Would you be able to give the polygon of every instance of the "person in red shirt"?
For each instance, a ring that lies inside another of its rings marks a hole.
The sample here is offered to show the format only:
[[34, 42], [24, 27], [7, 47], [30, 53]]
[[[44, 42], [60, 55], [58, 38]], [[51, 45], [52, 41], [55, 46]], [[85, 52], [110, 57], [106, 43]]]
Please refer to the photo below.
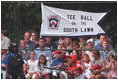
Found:
[[78, 79], [83, 79], [82, 75], [81, 75], [83, 72], [82, 67], [80, 63], [80, 62], [77, 61], [77, 56], [75, 55], [69, 55], [71, 56], [67, 56], [67, 62], [68, 66], [66, 71], [64, 71], [68, 73], [68, 78], [71, 79], [75, 79], [73, 78]]

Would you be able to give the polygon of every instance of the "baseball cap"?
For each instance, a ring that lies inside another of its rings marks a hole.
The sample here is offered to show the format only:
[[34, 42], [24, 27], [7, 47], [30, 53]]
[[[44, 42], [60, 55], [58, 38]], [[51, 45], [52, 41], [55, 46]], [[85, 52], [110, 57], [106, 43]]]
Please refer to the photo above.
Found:
[[76, 62], [77, 60], [77, 56], [75, 55], [68, 55], [70, 56], [66, 56], [66, 61], [68, 58], [72, 58], [72, 61]]
[[55, 50], [55, 51], [51, 53], [53, 54], [62, 53], [62, 51], [60, 50]]
[[6, 50], [1, 50], [1, 54], [2, 56], [5, 52], [6, 54]]

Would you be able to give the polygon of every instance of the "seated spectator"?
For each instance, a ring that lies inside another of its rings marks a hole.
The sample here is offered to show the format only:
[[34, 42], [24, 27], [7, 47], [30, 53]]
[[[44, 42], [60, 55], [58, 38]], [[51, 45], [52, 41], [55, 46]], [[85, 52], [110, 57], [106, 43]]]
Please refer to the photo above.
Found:
[[66, 38], [64, 38], [65, 45], [67, 49], [72, 49], [72, 39], [68, 37]]
[[57, 68], [61, 66], [63, 61], [63, 59], [61, 57], [61, 52], [62, 54], [61, 50], [57, 50], [55, 51], [51, 54], [55, 54], [57, 56], [52, 60], [52, 64], [50, 66], [53, 68]]
[[110, 79], [117, 79], [117, 62], [115, 56], [112, 54], [110, 54], [108, 58], [109, 62], [106, 66], [107, 69], [109, 69], [109, 72], [107, 74], [107, 78]]
[[67, 74], [63, 71], [57, 70], [63, 67], [63, 63], [64, 59], [62, 58], [62, 54], [63, 54], [61, 50], [57, 50], [52, 53], [55, 54], [57, 56], [52, 60], [52, 64], [50, 66], [52, 67], [50, 68], [55, 70], [52, 70], [52, 76], [53, 75], [55, 77], [59, 77], [61, 79], [67, 79]]
[[110, 54], [114, 54], [112, 55], [117, 56], [116, 53], [116, 51], [114, 50], [110, 50], [111, 48], [110, 49], [110, 44], [108, 40], [104, 40], [102, 43], [103, 47], [104, 50], [100, 50], [100, 52], [103, 57], [104, 58], [106, 63], [108, 63], [108, 57]]
[[24, 36], [24, 40], [26, 44], [26, 48], [28, 49], [32, 49], [36, 48], [36, 44], [32, 41], [30, 40], [31, 36], [31, 33], [29, 32], [25, 32]]
[[6, 79], [6, 63], [5, 59], [7, 55], [6, 51], [5, 50], [1, 50], [1, 75], [2, 73], [1, 79]]
[[39, 74], [37, 75], [37, 79], [50, 79], [50, 72], [52, 72], [48, 69], [43, 67], [46, 66], [47, 66], [46, 63], [47, 61], [45, 55], [41, 54], [39, 58], [38, 64], [39, 68]]
[[[38, 44], [39, 44], [39, 47], [38, 48], [36, 48], [37, 50], [34, 50], [35, 53], [36, 53], [35, 59], [38, 60], [41, 54], [44, 54], [46, 56], [46, 59], [47, 59], [47, 64], [49, 67], [50, 64], [52, 59], [52, 53], [51, 50], [43, 50], [43, 49], [50, 49], [49, 47], [45, 47], [45, 42], [43, 38], [40, 38]], [[39, 49], [39, 50], [38, 49]]]
[[85, 49], [86, 47], [86, 38], [84, 37], [79, 37], [79, 42], [80, 40], [79, 44], [81, 49]]
[[104, 79], [105, 77], [106, 76], [102, 73], [105, 69], [105, 63], [104, 58], [101, 57], [99, 51], [93, 51], [93, 55], [94, 59], [91, 63], [91, 67], [90, 70], [92, 71], [92, 75], [91, 78], [94, 79]]
[[91, 60], [90, 62], [89, 55], [88, 54], [84, 54], [83, 58], [82, 59], [84, 64], [83, 68], [84, 66], [84, 76], [86, 79], [90, 79], [92, 74], [90, 70], [91, 64]]
[[1, 49], [9, 49], [9, 48], [11, 41], [7, 36], [7, 31], [5, 30], [1, 30]]
[[30, 40], [34, 42], [37, 46], [38, 48], [38, 34], [34, 31], [31, 32], [31, 36]]
[[39, 71], [38, 73], [39, 69], [38, 64], [38, 60], [35, 60], [35, 54], [32, 50], [30, 53], [30, 58], [27, 62], [27, 74], [25, 76], [26, 79], [36, 79], [37, 75], [38, 77]]
[[63, 54], [67, 56], [68, 54], [69, 56], [69, 52], [66, 50], [64, 49], [67, 49], [66, 46], [63, 46], [62, 49], [64, 50], [61, 50]]
[[71, 56], [67, 56], [67, 64], [68, 66], [66, 71], [64, 72], [68, 73], [68, 78], [71, 79], [75, 79], [73, 78], [78, 79], [84, 79], [83, 73], [82, 66], [80, 62], [81, 61], [77, 61], [77, 56], [75, 55], [69, 55]]
[[[93, 51], [92, 50], [88, 50], [84, 52], [86, 53], [84, 54], [88, 54], [89, 57], [92, 62], [93, 58]], [[88, 42], [87, 44], [86, 42], [86, 49], [93, 49], [93, 43], [92, 42]]]
[[[80, 49], [79, 46], [78, 41], [73, 41], [72, 45], [72, 49]], [[79, 51], [78, 50], [74, 50], [69, 54], [71, 55], [75, 55], [79, 54]]]
[[53, 42], [51, 37], [46, 37], [44, 38], [45, 40], [45, 47], [49, 47], [51, 49], [57, 49], [57, 45]]

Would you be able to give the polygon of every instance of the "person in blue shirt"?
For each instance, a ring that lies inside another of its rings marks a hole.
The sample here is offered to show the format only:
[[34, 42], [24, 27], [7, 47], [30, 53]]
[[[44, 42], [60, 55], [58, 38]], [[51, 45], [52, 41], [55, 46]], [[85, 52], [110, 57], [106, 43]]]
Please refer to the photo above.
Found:
[[109, 45], [110, 45], [110, 42], [108, 40], [104, 40], [106, 41], [103, 41], [103, 45], [102, 43], [103, 47], [104, 50], [100, 50], [101, 55], [102, 55], [105, 60], [106, 63], [108, 63], [108, 57], [110, 54], [114, 54], [112, 55], [117, 56], [116, 53], [115, 49], [114, 51], [112, 47], [111, 49]]
[[45, 37], [45, 46], [50, 48], [51, 49], [57, 49], [57, 45], [53, 42], [51, 37]]
[[[111, 43], [111, 41], [108, 37], [107, 35], [103, 34], [101, 34], [99, 38], [100, 41], [99, 42], [95, 47], [95, 49], [96, 49], [100, 50], [104, 48], [102, 44], [103, 44], [103, 41], [107, 40]], [[113, 48], [111, 44], [110, 45], [109, 43], [109, 48], [112, 49]]]
[[23, 70], [23, 68], [22, 70], [24, 62], [20, 54], [18, 54], [18, 45], [17, 45], [14, 43], [10, 45], [9, 52], [5, 60], [7, 61], [5, 61], [6, 63], [6, 67], [7, 77], [10, 77], [10, 75], [12, 79], [16, 79], [19, 78], [19, 77], [21, 74]]
[[[31, 50], [31, 49], [35, 49], [37, 46], [37, 44], [30, 40], [31, 36], [31, 33], [29, 32], [25, 32], [24, 36], [24, 40], [23, 40], [25, 44], [24, 48], [25, 46], [25, 49], [30, 49], [28, 50], [21, 50], [26, 53], [24, 54], [23, 58], [25, 59], [25, 61], [29, 60], [30, 56], [29, 58], [29, 54]], [[20, 46], [20, 48], [21, 48], [21, 47]]]
[[51, 49], [49, 47], [45, 47], [45, 42], [43, 38], [40, 38], [38, 43], [39, 45], [38, 49], [37, 47], [36, 49], [38, 50], [34, 50], [35, 54], [36, 54], [35, 59], [38, 60], [41, 54], [45, 55], [47, 60], [47, 65], [48, 67], [51, 63], [52, 57], [52, 51], [50, 50], [42, 50], [45, 49]]
[[[52, 53], [53, 54], [56, 56], [52, 61], [51, 66], [50, 64], [50, 69], [52, 69], [52, 74], [53, 76], [62, 78], [64, 76], [61, 77], [62, 74], [63, 76], [63, 71], [61, 71], [57, 70], [63, 66], [62, 52], [61, 50], [57, 50]], [[58, 75], [59, 73], [59, 77]]]
[[6, 63], [5, 59], [7, 55], [7, 54], [5, 50], [1, 50], [1, 72], [2, 76], [1, 77], [2, 79], [6, 79]]
[[31, 36], [31, 33], [29, 32], [25, 32], [24, 36], [24, 40], [26, 44], [26, 48], [29, 49], [35, 49], [37, 46], [35, 42], [34, 44], [34, 42], [30, 40]]
[[63, 61], [61, 53], [62, 53], [61, 50], [57, 50], [52, 53], [55, 54], [56, 57], [52, 60], [52, 62], [51, 67], [56, 68], [56, 67], [60, 67], [61, 66]]

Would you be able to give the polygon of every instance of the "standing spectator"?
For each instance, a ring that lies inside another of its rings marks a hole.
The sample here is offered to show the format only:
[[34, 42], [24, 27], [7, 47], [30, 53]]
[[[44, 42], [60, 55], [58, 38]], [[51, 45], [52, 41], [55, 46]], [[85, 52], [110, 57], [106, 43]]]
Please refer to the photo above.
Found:
[[7, 31], [5, 30], [1, 30], [1, 49], [8, 49], [10, 45], [11, 41], [7, 36]]
[[26, 48], [28, 49], [32, 49], [36, 48], [36, 44], [32, 41], [30, 40], [31, 36], [31, 33], [29, 32], [25, 32], [24, 36], [24, 40], [26, 44]]
[[55, 40], [55, 44], [58, 45], [59, 42], [63, 42], [64, 40], [65, 39], [61, 37], [60, 36], [56, 42]]
[[117, 77], [117, 62], [115, 57], [112, 53], [111, 56], [110, 54], [108, 58], [109, 62], [106, 66], [107, 69], [109, 69], [109, 72], [107, 74], [108, 79], [116, 79]]
[[31, 37], [30, 40], [34, 42], [36, 44], [37, 44], [38, 47], [38, 36], [37, 32], [33, 31], [31, 33]]
[[1, 77], [2, 79], [6, 79], [6, 63], [5, 59], [7, 55], [7, 54], [5, 50], [1, 50], [1, 72], [2, 76]]
[[85, 49], [86, 47], [86, 38], [84, 37], [79, 37], [79, 42], [80, 40], [79, 44], [81, 49]]
[[16, 79], [20, 77], [20, 76], [23, 71], [23, 66], [24, 62], [22, 58], [18, 53], [18, 46], [14, 43], [10, 46], [9, 51], [9, 53], [6, 58], [6, 62], [7, 70], [6, 68], [8, 78], [10, 74], [11, 78], [12, 76], [12, 79]]
[[103, 48], [105, 50], [101, 50], [100, 52], [102, 56], [105, 60], [106, 63], [108, 63], [108, 57], [110, 54], [114, 54], [112, 55], [117, 56], [116, 53], [116, 51], [114, 50], [110, 50], [111, 48], [110, 49], [110, 44], [108, 40], [106, 40], [102, 42]]
[[[39, 47], [35, 49], [38, 49], [36, 50], [35, 51], [36, 55], [35, 58], [36, 59], [38, 60], [41, 54], [43, 54], [47, 57], [45, 58], [49, 61], [47, 61], [47, 65], [49, 65], [51, 63], [52, 57], [52, 56], [51, 52], [52, 54], [51, 50], [43, 50], [44, 49], [51, 49], [47, 47], [45, 47], [45, 43], [44, 39], [40, 38], [38, 43], [39, 45]], [[40, 50], [38, 50], [39, 48]], [[42, 50], [41, 50], [41, 49], [42, 49]]]
[[63, 49], [61, 48], [65, 46], [65, 45], [64, 41], [58, 41], [58, 48], [56, 49]]
[[72, 49], [72, 39], [68, 37], [67, 37], [65, 38], [64, 39], [65, 45], [67, 49]]
[[27, 74], [25, 75], [26, 79], [31, 79], [29, 78], [34, 79], [36, 79], [37, 75], [38, 77], [39, 71], [38, 73], [39, 69], [38, 64], [38, 60], [35, 60], [35, 54], [32, 50], [30, 53], [30, 58], [27, 62]]
[[[100, 35], [99, 40], [100, 40], [100, 44], [99, 42], [95, 47], [95, 49], [103, 49], [103, 45], [102, 45], [105, 40], [108, 40], [110, 43], [110, 40], [107, 35]], [[111, 44], [108, 46], [112, 49], [113, 48]]]
[[51, 37], [45, 37], [45, 47], [49, 47], [51, 49], [57, 49], [57, 45], [53, 42]]

